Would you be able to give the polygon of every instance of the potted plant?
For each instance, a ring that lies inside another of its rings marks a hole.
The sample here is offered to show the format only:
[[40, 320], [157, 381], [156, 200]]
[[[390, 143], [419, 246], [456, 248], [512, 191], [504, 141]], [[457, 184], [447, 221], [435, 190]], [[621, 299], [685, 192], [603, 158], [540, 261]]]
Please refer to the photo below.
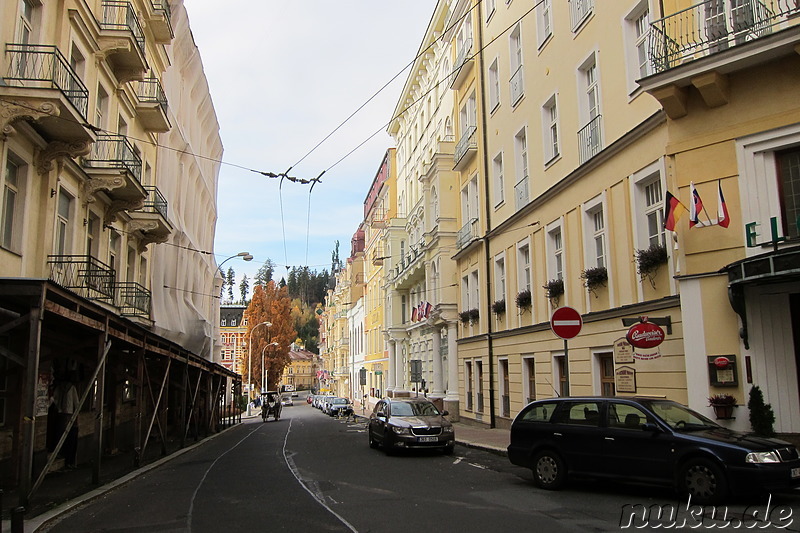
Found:
[[594, 292], [598, 287], [605, 286], [605, 284], [608, 279], [608, 273], [606, 268], [602, 266], [585, 269], [581, 274], [581, 278], [584, 282], [584, 286], [591, 292]]
[[770, 404], [765, 403], [762, 391], [759, 386], [755, 385], [751, 389], [749, 395], [749, 400], [747, 405], [749, 409], [749, 420], [754, 433], [757, 435], [765, 437], [771, 437], [775, 435], [774, 428], [775, 416]]
[[560, 296], [564, 293], [564, 284], [563, 279], [552, 279], [547, 282], [543, 287], [545, 289], [547, 297], [551, 301], [551, 305], [556, 305]]
[[708, 398], [709, 404], [713, 409], [717, 419], [729, 419], [733, 418], [732, 414], [738, 400], [733, 396], [729, 394], [714, 394]]
[[527, 289], [519, 292], [516, 296], [515, 302], [518, 308], [523, 309], [529, 309], [532, 304], [531, 290]]
[[463, 324], [467, 324], [470, 320], [470, 310], [466, 310], [458, 313], [460, 314], [458, 314], [460, 320]]
[[637, 271], [643, 281], [646, 277], [650, 282], [655, 289], [654, 277], [660, 265], [667, 263], [668, 259], [667, 249], [664, 245], [658, 244], [653, 244], [648, 249], [635, 250], [635, 257], [637, 264]]
[[477, 308], [473, 308], [468, 311], [469, 315], [469, 319], [472, 324], [477, 323], [479, 318], [479, 311]]
[[499, 315], [505, 313], [506, 309], [506, 304], [505, 299], [501, 299], [503, 300], [498, 300], [493, 302], [492, 305], [492, 310], [495, 314]]

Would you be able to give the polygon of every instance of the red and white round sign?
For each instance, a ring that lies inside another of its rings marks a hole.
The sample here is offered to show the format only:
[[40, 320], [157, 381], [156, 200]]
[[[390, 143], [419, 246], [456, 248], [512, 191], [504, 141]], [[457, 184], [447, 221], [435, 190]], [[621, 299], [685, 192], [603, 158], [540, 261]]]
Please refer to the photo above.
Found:
[[646, 317], [642, 317], [641, 322], [632, 326], [627, 333], [626, 338], [631, 345], [637, 348], [647, 349], [659, 346], [665, 340], [665, 333], [661, 327], [651, 322], [648, 322]]
[[571, 307], [565, 306], [557, 309], [553, 312], [550, 322], [551, 328], [556, 335], [563, 339], [572, 339], [580, 333], [582, 326], [582, 319], [580, 313]]

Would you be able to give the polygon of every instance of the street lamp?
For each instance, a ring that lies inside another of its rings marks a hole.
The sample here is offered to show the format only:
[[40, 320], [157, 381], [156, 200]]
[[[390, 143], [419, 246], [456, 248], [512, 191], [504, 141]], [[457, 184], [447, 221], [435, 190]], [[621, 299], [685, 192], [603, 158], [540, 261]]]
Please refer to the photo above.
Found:
[[265, 321], [254, 326], [250, 334], [248, 345], [248, 417], [251, 413], [250, 408], [250, 401], [252, 397], [252, 336], [257, 327], [263, 325], [267, 325], [267, 327], [271, 327], [271, 322]]
[[273, 346], [279, 346], [278, 342], [273, 341], [268, 344], [262, 348], [262, 392], [267, 390], [267, 375], [265, 367], [265, 352], [266, 348]]
[[218, 266], [217, 269], [221, 276], [225, 277], [224, 276], [221, 269], [222, 265], [226, 262], [237, 257], [241, 257], [245, 261], [250, 261], [254, 258], [250, 253], [245, 251], [246, 252], [240, 252], [223, 260]]

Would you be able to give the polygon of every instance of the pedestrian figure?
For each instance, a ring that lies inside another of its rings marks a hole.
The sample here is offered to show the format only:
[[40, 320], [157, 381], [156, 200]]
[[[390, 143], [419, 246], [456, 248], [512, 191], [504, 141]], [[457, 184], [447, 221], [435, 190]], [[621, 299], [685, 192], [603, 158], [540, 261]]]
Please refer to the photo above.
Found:
[[[58, 432], [59, 438], [65, 431], [70, 420], [78, 407], [79, 401], [77, 390], [73, 381], [75, 376], [70, 375], [70, 378], [62, 381], [57, 385], [53, 395], [53, 402], [58, 412]], [[65, 469], [73, 469], [76, 467], [77, 459], [78, 425], [77, 419], [70, 429], [66, 439], [63, 444], [62, 453], [65, 459]]]

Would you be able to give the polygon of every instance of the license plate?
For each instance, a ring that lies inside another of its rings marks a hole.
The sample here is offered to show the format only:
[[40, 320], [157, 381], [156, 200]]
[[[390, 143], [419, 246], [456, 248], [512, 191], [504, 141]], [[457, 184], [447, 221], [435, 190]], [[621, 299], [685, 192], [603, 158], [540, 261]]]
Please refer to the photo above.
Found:
[[791, 471], [791, 476], [792, 478], [796, 478], [800, 477], [800, 467], [796, 468], [792, 468]]
[[423, 437], [418, 437], [418, 441], [421, 442], [434, 442], [438, 441], [438, 437], [432, 436], [421, 436]]

